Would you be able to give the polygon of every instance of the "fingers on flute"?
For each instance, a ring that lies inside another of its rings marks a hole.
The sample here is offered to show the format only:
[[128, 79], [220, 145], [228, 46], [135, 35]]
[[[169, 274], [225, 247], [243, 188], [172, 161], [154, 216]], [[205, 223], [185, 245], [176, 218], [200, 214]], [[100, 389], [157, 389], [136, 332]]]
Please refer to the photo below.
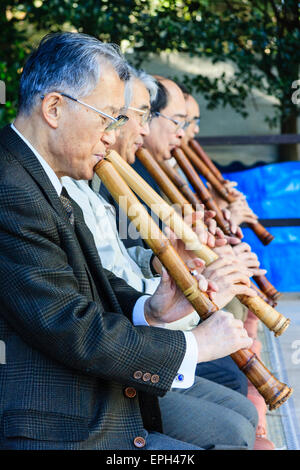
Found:
[[244, 236], [242, 231], [240, 227], [238, 227], [236, 232], [235, 234], [238, 238], [242, 239]]
[[[229, 263], [229, 257], [230, 255], [223, 256], [221, 255], [217, 260], [213, 262], [207, 267], [205, 271], [208, 273], [210, 273], [216, 271]], [[233, 256], [232, 259], [234, 259]]]
[[215, 219], [210, 219], [208, 222], [208, 229], [211, 234], [215, 235], [217, 226]]
[[219, 290], [219, 289], [216, 283], [213, 281], [208, 280], [208, 285], [207, 292], [211, 293], [216, 292], [220, 291]]
[[199, 288], [202, 292], [206, 292], [208, 288], [208, 282], [206, 278], [204, 276], [200, 275], [199, 276], [198, 282]]
[[234, 181], [229, 181], [225, 183], [224, 186], [228, 189], [230, 189], [236, 186], [237, 186], [238, 183]]
[[230, 221], [231, 215], [231, 213], [229, 209], [225, 208], [224, 207], [223, 212], [224, 218], [228, 221]]
[[207, 233], [207, 244], [209, 247], [210, 248], [214, 248], [216, 245], [216, 240], [214, 236], [208, 232]]
[[227, 243], [234, 246], [241, 243], [241, 241], [239, 237], [227, 236], [225, 236]]
[[242, 272], [234, 272], [236, 273], [231, 273], [226, 276], [226, 282], [230, 285], [234, 284], [238, 284], [240, 283], [249, 287], [250, 285], [250, 281], [248, 273], [248, 271], [246, 275]]
[[215, 211], [211, 210], [205, 210], [204, 213], [204, 217], [205, 221], [211, 218], [215, 217], [216, 213]]
[[224, 238], [216, 238], [215, 241], [215, 247], [221, 247], [227, 245], [227, 240]]
[[246, 252], [250, 252], [251, 250], [251, 248], [247, 243], [243, 242], [241, 244], [233, 248], [235, 254], [238, 255], [241, 253]]
[[193, 258], [193, 259], [188, 261], [187, 264], [188, 268], [193, 270], [194, 269], [202, 270], [201, 273], [205, 267], [205, 261], [200, 258]]
[[225, 239], [225, 235], [223, 231], [218, 227], [217, 226], [215, 235], [218, 239], [219, 238]]
[[267, 270], [263, 269], [253, 269], [249, 270], [251, 271], [251, 277], [254, 276], [264, 276], [267, 272]]
[[254, 297], [257, 296], [257, 292], [253, 289], [245, 285], [241, 284], [238, 284], [233, 287], [233, 292], [235, 296], [238, 295], [245, 295], [250, 297]]

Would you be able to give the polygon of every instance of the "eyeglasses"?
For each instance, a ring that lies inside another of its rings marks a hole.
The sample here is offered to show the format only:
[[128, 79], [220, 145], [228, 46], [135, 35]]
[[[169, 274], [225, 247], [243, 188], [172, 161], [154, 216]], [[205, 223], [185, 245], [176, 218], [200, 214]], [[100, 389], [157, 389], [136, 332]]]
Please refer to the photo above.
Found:
[[[91, 109], [101, 115], [113, 121], [105, 128], [105, 131], [110, 131], [115, 130], [122, 126], [127, 122], [129, 118], [128, 117], [124, 115], [120, 115], [115, 118], [109, 115], [104, 112], [99, 110], [88, 104], [83, 102], [82, 101], [71, 96], [67, 94], [63, 93], [60, 92], [61, 95], [81, 104], [82, 105], [87, 107]], [[41, 95], [41, 99], [44, 99], [45, 95]]]
[[134, 107], [130, 107], [130, 106], [126, 108], [142, 114], [140, 121], [140, 123], [142, 126], [148, 124], [151, 120], [151, 111], [149, 110], [142, 110]]
[[200, 117], [195, 117], [191, 120], [195, 123], [195, 126], [196, 124], [199, 128], [200, 124]]
[[200, 117], [195, 117], [189, 120], [185, 121], [185, 123], [183, 127], [184, 131], [185, 130], [193, 123], [197, 126], [199, 127], [200, 125]]
[[176, 128], [176, 132], [180, 129], [185, 129], [187, 126], [187, 121], [179, 121], [170, 117], [167, 116], [159, 112], [155, 112], [151, 115], [154, 116], [159, 116], [169, 120], [173, 122], [177, 126]]

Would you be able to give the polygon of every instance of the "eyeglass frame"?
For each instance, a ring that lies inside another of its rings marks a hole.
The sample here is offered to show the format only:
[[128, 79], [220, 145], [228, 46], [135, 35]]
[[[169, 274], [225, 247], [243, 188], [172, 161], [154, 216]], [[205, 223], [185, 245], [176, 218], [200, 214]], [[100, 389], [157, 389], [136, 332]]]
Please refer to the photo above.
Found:
[[[96, 108], [86, 103], [82, 102], [82, 101], [62, 92], [56, 92], [61, 95], [81, 104], [82, 105], [87, 107], [91, 109], [101, 115], [112, 120], [113, 122], [108, 125], [105, 129], [105, 131], [109, 131], [114, 130], [120, 127], [126, 123], [129, 119], [127, 116], [121, 114], [115, 118], [104, 112], [99, 110]], [[39, 97], [43, 100], [45, 96], [46, 95], [42, 95]]]
[[150, 109], [146, 110], [141, 110], [141, 109], [129, 106], [125, 109], [132, 110], [143, 114], [145, 115], [143, 116], [148, 115], [143, 121], [143, 118], [141, 124], [143, 125], [147, 124], [151, 121], [152, 115]]
[[175, 124], [177, 125], [176, 131], [180, 130], [178, 129], [182, 129], [184, 130], [187, 126], [187, 122], [186, 120], [182, 121], [179, 121], [173, 118], [167, 116], [157, 111], [153, 113], [152, 112], [152, 117], [162, 117], [171, 121]]
[[194, 117], [191, 119], [186, 121], [186, 125], [185, 129], [191, 124], [193, 123], [191, 122], [195, 122], [198, 127], [200, 126], [200, 118], [201, 120], [200, 116], [198, 117]]

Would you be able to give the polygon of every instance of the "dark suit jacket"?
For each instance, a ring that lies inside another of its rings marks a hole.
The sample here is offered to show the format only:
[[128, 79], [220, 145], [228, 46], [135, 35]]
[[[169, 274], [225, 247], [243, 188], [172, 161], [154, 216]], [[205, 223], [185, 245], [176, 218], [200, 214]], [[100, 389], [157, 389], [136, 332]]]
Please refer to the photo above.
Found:
[[[66, 213], [54, 188], [36, 157], [13, 130], [8, 126], [0, 131], [0, 339], [6, 343], [6, 365], [0, 364], [0, 449], [134, 449], [134, 437], [146, 435], [139, 405], [139, 392], [145, 392], [153, 397], [162, 396], [168, 391], [185, 353], [185, 340], [182, 332], [148, 327], [134, 327], [131, 322], [132, 309], [141, 294], [131, 288], [123, 281], [103, 269], [91, 234], [85, 225], [80, 208], [72, 201], [75, 218], [75, 227], [70, 224]], [[148, 415], [144, 414], [144, 422], [150, 423], [153, 416], [148, 406]], [[128, 386], [138, 391], [137, 395], [123, 392]]]

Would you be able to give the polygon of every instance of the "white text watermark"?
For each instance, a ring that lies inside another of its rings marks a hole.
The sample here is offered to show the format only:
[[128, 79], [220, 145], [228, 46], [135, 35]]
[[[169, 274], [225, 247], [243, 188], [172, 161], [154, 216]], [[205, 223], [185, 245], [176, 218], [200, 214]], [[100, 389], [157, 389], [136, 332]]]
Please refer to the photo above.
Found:
[[6, 347], [4, 341], [0, 340], [0, 364], [6, 364]]
[[296, 105], [300, 105], [300, 79], [296, 80], [292, 83], [292, 88], [297, 90], [292, 94], [292, 103]]
[[6, 102], [6, 86], [4, 81], [0, 80], [0, 104], [5, 104]]
[[292, 353], [291, 360], [294, 365], [299, 365], [300, 363], [300, 340], [294, 340], [291, 346], [295, 351]]

